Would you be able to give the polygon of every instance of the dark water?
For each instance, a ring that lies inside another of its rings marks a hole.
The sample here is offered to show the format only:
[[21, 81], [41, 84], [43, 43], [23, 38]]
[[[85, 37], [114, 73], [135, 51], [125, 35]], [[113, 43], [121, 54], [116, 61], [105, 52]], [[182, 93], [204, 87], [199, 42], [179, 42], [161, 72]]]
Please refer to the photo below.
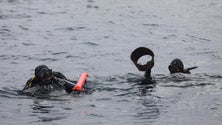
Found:
[[[1, 124], [9, 125], [14, 124], [22, 125], [27, 124], [42, 125], [46, 124], [59, 125], [81, 124], [82, 125], [136, 125], [170, 125], [174, 124], [181, 125], [195, 125], [199, 124], [206, 125], [221, 125], [222, 111], [222, 72], [221, 68], [222, 62], [222, 35], [222, 2], [218, 0], [136, 0], [55, 0], [0, 0], [0, 76], [1, 80], [0, 89], [0, 116]], [[90, 89], [89, 93], [84, 93], [77, 95], [68, 95], [65, 93], [53, 93], [48, 97], [29, 97], [21, 95], [20, 91], [23, 87], [25, 83], [33, 74], [34, 68], [40, 64], [46, 64], [54, 70], [64, 73], [68, 78], [76, 80], [81, 72], [86, 72], [90, 73], [89, 82], [87, 85]], [[139, 46], [143, 46], [148, 47], [154, 51], [155, 55], [155, 65], [152, 71], [152, 75], [157, 83], [146, 85], [140, 85], [143, 73], [137, 71], [137, 70], [129, 58], [130, 53]], [[192, 74], [188, 75], [180, 74], [170, 75], [167, 67], [173, 58], [180, 58], [184, 61], [185, 67], [194, 66], [200, 67], [192, 71]]]

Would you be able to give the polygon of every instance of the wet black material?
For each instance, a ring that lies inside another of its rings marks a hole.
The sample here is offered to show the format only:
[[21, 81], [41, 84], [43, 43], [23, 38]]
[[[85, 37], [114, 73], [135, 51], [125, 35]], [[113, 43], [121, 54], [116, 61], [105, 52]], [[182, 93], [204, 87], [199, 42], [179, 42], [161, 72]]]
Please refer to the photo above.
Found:
[[52, 70], [50, 69], [45, 65], [40, 65], [35, 68], [35, 73], [34, 73], [36, 78], [39, 80], [43, 80], [45, 78], [51, 77], [52, 75]]
[[[130, 58], [138, 69], [140, 71], [146, 71], [151, 70], [154, 65], [154, 55], [153, 51], [148, 48], [144, 47], [138, 47], [140, 48], [136, 48], [131, 54]], [[144, 55], [148, 55], [152, 57], [152, 59], [150, 60], [146, 60], [148, 61], [144, 64], [139, 64], [138, 61], [142, 56], [146, 56]], [[150, 72], [152, 71], [149, 71], [149, 75], [150, 77]]]
[[[222, 109], [222, 73], [221, 71], [222, 59], [221, 41], [222, 37], [222, 4], [220, 0], [115, 0], [0, 0], [0, 75], [1, 79], [0, 88], [0, 119], [2, 125], [8, 125], [12, 124], [21, 125], [47, 125], [51, 124], [56, 125], [68, 125], [72, 124], [91, 125], [204, 125], [221, 125]], [[89, 72], [87, 88], [81, 93], [67, 94], [65, 91], [52, 93], [48, 96], [31, 97], [22, 95], [21, 90], [24, 86], [25, 82], [34, 74], [34, 68], [41, 64], [45, 64], [54, 70], [61, 72], [68, 78], [72, 80], [77, 80], [82, 72]], [[152, 79], [144, 79], [143, 73], [139, 72], [130, 59], [130, 55], [133, 50], [142, 46], [147, 47], [155, 52], [155, 65], [152, 69]], [[177, 74], [169, 75], [168, 66], [174, 58], [183, 59], [184, 67], [199, 66], [190, 74]]]

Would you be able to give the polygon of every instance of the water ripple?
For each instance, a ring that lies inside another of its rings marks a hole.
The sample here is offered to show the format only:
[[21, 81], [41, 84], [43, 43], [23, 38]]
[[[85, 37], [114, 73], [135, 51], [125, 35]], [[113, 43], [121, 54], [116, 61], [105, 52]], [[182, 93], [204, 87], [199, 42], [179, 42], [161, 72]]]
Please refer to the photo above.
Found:
[[83, 42], [82, 44], [93, 46], [97, 46], [100, 45], [92, 42], [91, 42]]
[[86, 27], [80, 26], [78, 27], [68, 27], [56, 28], [55, 30], [68, 31], [77, 31], [81, 30], [86, 29]]

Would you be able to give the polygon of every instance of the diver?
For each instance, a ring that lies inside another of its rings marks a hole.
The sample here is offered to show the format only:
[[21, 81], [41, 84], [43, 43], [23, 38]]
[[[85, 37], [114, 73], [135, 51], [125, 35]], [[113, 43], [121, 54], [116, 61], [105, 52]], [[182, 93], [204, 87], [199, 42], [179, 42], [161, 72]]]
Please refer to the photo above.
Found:
[[[151, 79], [152, 81], [151, 74], [151, 70], [154, 65], [154, 55], [153, 51], [148, 48], [144, 47], [140, 47], [136, 49], [132, 52], [130, 57], [133, 62], [139, 71], [145, 71], [144, 77], [145, 75], [146, 79]], [[197, 68], [198, 67], [193, 67], [184, 69], [184, 67], [183, 62], [179, 59], [177, 58], [173, 60], [168, 67], [169, 70], [171, 74], [178, 73], [186, 73], [190, 74], [190, 70]], [[139, 64], [138, 61], [142, 56], [146, 56], [144, 55], [148, 55], [152, 57], [152, 59], [145, 64]]]
[[[135, 65], [139, 71], [141, 71], [145, 72], [144, 74], [144, 78], [140, 80], [141, 81], [137, 84], [142, 86], [139, 88], [142, 94], [146, 95], [147, 92], [152, 92], [154, 87], [156, 86], [156, 81], [152, 79], [151, 74], [151, 69], [153, 68], [154, 64], [154, 55], [153, 51], [148, 48], [144, 47], [140, 47], [136, 49], [131, 53], [130, 58]], [[189, 73], [190, 75], [190, 70], [197, 68], [198, 67], [193, 67], [185, 69], [184, 68], [183, 62], [179, 59], [177, 58], [173, 60], [168, 67], [169, 70], [171, 74], [178, 73]], [[147, 55], [152, 57], [152, 59], [144, 64], [139, 64], [138, 60], [142, 57]]]
[[199, 67], [193, 67], [184, 69], [184, 67], [183, 63], [180, 59], [176, 58], [177, 59], [172, 60], [169, 66], [168, 67], [169, 70], [171, 74], [178, 73], [185, 73], [190, 74], [191, 73], [190, 70], [197, 68]]
[[64, 90], [68, 93], [71, 93], [72, 91], [73, 86], [74, 86], [72, 81], [67, 79], [62, 73], [53, 71], [50, 69], [45, 65], [40, 65], [35, 68], [35, 75], [27, 81], [27, 82], [24, 88], [23, 89], [23, 93], [26, 95], [33, 96], [38, 95], [42, 95], [49, 94], [54, 91], [57, 90]]

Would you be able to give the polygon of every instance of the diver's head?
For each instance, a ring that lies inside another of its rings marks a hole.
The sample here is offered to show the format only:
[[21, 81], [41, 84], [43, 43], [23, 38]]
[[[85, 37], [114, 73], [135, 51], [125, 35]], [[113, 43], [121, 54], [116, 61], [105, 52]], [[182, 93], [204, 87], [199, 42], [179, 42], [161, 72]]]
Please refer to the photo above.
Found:
[[52, 77], [52, 70], [50, 69], [45, 65], [40, 65], [36, 67], [35, 70], [35, 75], [37, 79], [47, 84], [48, 83], [51, 81]]
[[173, 60], [168, 67], [169, 70], [171, 74], [175, 73], [179, 73], [184, 71], [184, 67], [183, 62], [179, 59], [177, 58]]

